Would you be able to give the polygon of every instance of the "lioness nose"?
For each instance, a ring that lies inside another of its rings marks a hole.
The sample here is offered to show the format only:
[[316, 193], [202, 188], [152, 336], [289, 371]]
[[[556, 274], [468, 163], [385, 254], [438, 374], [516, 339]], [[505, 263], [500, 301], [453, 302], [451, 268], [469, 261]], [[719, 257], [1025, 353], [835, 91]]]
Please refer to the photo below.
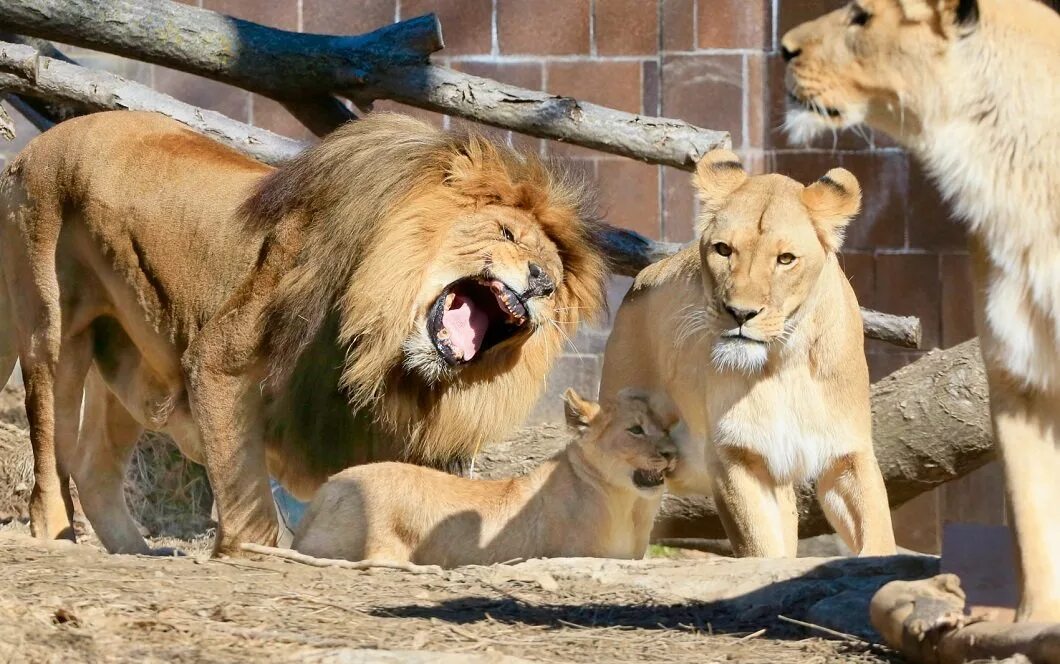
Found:
[[533, 263], [529, 263], [528, 268], [529, 274], [527, 295], [532, 296], [550, 296], [555, 290], [555, 284], [551, 277], [539, 266]]
[[782, 44], [781, 49], [781, 53], [782, 57], [785, 62], [789, 62], [796, 57], [801, 53], [801, 49], [796, 47], [790, 48], [786, 45]]
[[742, 309], [729, 306], [726, 306], [725, 309], [739, 325], [743, 325], [748, 321], [752, 319], [760, 313], [761, 309], [756, 310], [750, 309]]

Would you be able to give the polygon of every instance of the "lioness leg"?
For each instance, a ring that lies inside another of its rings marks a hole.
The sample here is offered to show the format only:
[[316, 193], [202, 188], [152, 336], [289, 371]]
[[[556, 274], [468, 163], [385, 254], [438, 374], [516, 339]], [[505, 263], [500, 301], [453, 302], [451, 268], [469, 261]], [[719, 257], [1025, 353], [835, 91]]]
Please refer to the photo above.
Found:
[[789, 502], [785, 492], [791, 490], [790, 485], [776, 486], [761, 457], [751, 452], [730, 449], [721, 452], [727, 457], [727, 462], [718, 462], [713, 473], [713, 496], [721, 520], [736, 557], [783, 557], [791, 555], [792, 545], [786, 541], [786, 533], [790, 528], [785, 523], [791, 518], [785, 515], [781, 506]]
[[886, 491], [880, 470], [872, 452], [857, 452], [843, 457], [832, 463], [819, 477], [817, 483], [817, 494], [819, 502], [828, 521], [847, 546], [858, 555], [893, 555], [896, 548]]
[[1020, 561], [1021, 597], [1016, 620], [1039, 622], [1060, 622], [1060, 524], [1056, 512], [1060, 504], [1060, 395], [1028, 394], [1018, 386], [996, 375], [988, 374], [994, 427], [1004, 467], [1009, 505]]
[[69, 462], [85, 514], [103, 545], [110, 553], [151, 553], [128, 510], [123, 489], [126, 468], [142, 428], [104, 384], [97, 372], [92, 370], [86, 382], [85, 408], [77, 457]]

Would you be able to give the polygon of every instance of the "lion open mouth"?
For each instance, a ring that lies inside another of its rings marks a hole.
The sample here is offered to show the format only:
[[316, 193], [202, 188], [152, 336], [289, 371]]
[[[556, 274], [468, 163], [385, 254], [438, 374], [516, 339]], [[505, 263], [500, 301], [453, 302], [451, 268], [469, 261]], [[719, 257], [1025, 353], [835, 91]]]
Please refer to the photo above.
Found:
[[664, 470], [636, 469], [633, 473], [633, 481], [636, 486], [640, 488], [653, 488], [662, 485], [664, 481]]
[[804, 109], [815, 113], [819, 115], [823, 115], [833, 119], [840, 119], [843, 113], [838, 109], [822, 105], [814, 101], [804, 99], [794, 93], [789, 91], [787, 95], [789, 101], [798, 106]]
[[472, 277], [459, 280], [447, 286], [436, 300], [428, 317], [428, 331], [435, 347], [449, 365], [467, 363], [490, 348], [514, 336], [526, 328], [529, 322], [529, 312], [519, 296], [501, 280]]

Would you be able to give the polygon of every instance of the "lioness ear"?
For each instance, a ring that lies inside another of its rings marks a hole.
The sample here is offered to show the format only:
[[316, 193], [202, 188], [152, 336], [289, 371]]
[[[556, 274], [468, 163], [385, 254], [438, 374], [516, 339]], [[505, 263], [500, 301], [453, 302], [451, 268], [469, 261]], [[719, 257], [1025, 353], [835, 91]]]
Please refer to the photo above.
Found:
[[801, 197], [815, 225], [820, 241], [827, 251], [833, 252], [838, 251], [842, 244], [845, 229], [850, 220], [859, 211], [861, 200], [860, 186], [853, 174], [842, 168], [833, 168], [816, 182], [804, 189]]
[[979, 11], [978, 0], [898, 0], [905, 20], [919, 22], [931, 21], [937, 14], [938, 18], [938, 26], [946, 36], [959, 36], [964, 35], [973, 30], [979, 21]]
[[582, 398], [573, 388], [569, 388], [563, 393], [565, 418], [568, 426], [580, 431], [588, 428], [594, 418], [598, 415], [600, 408], [598, 403]]
[[717, 211], [728, 197], [745, 182], [748, 176], [736, 154], [728, 150], [718, 149], [709, 152], [697, 162], [696, 171], [693, 177], [693, 182], [698, 191], [698, 197], [708, 212]]

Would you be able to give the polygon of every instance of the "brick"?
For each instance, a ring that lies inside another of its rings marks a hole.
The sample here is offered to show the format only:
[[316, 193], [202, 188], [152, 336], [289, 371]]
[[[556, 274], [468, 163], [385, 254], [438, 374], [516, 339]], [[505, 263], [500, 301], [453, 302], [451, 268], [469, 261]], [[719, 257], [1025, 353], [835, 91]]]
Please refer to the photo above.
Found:
[[922, 553], [938, 554], [941, 547], [939, 521], [939, 490], [935, 489], [920, 495], [906, 503], [892, 512], [892, 521], [898, 546]]
[[641, 110], [645, 115], [659, 116], [661, 113], [661, 105], [660, 90], [661, 86], [659, 65], [656, 60], [647, 60], [642, 63], [642, 101]]
[[963, 226], [951, 216], [949, 207], [943, 200], [936, 186], [914, 159], [910, 159], [908, 211], [909, 227], [909, 244], [911, 248], [934, 250], [954, 250], [963, 251], [967, 245], [967, 237]]
[[859, 181], [862, 191], [861, 213], [848, 225], [845, 246], [850, 249], [902, 248], [906, 246], [906, 241], [909, 159], [905, 153], [886, 152], [882, 153], [843, 153], [838, 164], [852, 172]]
[[747, 134], [744, 138], [744, 147], [749, 148], [761, 148], [767, 146], [769, 142], [769, 94], [767, 80], [767, 58], [761, 53], [745, 55], [746, 78], [747, 82], [745, 93], [745, 109]]
[[694, 49], [695, 30], [694, 19], [694, 10], [695, 0], [661, 0], [662, 4], [661, 14], [662, 18], [662, 47], [664, 51], [690, 51]]
[[595, 0], [594, 11], [594, 31], [597, 54], [604, 56], [609, 55], [628, 55], [655, 54], [658, 49], [659, 30], [658, 21], [659, 16], [657, 3], [643, 0]]
[[698, 208], [695, 188], [692, 183], [690, 173], [672, 168], [663, 168], [663, 239], [672, 242], [688, 242], [695, 238], [696, 217]]
[[588, 54], [590, 49], [590, 0], [566, 0], [549, 4], [546, 8], [540, 4], [523, 0], [497, 0], [497, 29], [500, 52], [504, 54], [534, 54], [553, 55]]
[[849, 4], [849, 0], [775, 0], [779, 3], [778, 12], [778, 37], [782, 37], [789, 30], [806, 21], [814, 19], [826, 13]]
[[1002, 525], [1006, 523], [1006, 498], [1004, 473], [1000, 462], [994, 461], [985, 466], [948, 483], [943, 486], [943, 521], [969, 524]]
[[664, 56], [662, 76], [663, 86], [662, 115], [670, 117], [680, 118], [695, 125], [707, 128], [730, 131], [733, 145], [743, 145], [743, 59], [741, 55], [678, 55]]
[[307, 32], [327, 34], [344, 34], [355, 35], [370, 32], [394, 22], [396, 16], [397, 0], [360, 0], [356, 2], [336, 2], [332, 0], [302, 0], [302, 8], [303, 31]]
[[973, 274], [970, 257], [966, 254], [945, 254], [941, 256], [940, 275], [942, 291], [941, 328], [941, 344], [944, 349], [960, 343], [976, 336], [974, 306], [974, 295]]
[[295, 31], [299, 29], [298, 22], [298, 0], [274, 0], [270, 2], [262, 2], [258, 0], [202, 0], [202, 8], [272, 27]]
[[772, 41], [772, 3], [768, 0], [697, 0], [697, 48], [702, 49], [755, 49], [770, 48]]
[[788, 105], [785, 81], [785, 63], [779, 55], [771, 55], [765, 58], [763, 69], [765, 80], [764, 92], [758, 103], [764, 106], [765, 114], [763, 136], [765, 146], [775, 148], [793, 148], [802, 149], [808, 147], [829, 150], [866, 150], [872, 148], [872, 141], [865, 139], [873, 134], [865, 127], [859, 127], [858, 131], [846, 130], [833, 134], [829, 132], [804, 145], [790, 141], [783, 129]]
[[[451, 64], [453, 69], [472, 75], [491, 79], [508, 84], [533, 90], [541, 90], [543, 86], [543, 64], [536, 62], [509, 63], [481, 61], [456, 61]], [[535, 137], [489, 128], [490, 132], [503, 132], [505, 139], [521, 149], [535, 154], [540, 152], [543, 141]], [[452, 122], [460, 123], [467, 122], [453, 118]], [[475, 126], [485, 128], [484, 124]]]
[[432, 12], [437, 14], [442, 25], [445, 44], [443, 55], [469, 54], [489, 54], [492, 50], [492, 27], [493, 13], [492, 0], [402, 0], [400, 7], [401, 19], [405, 20]]
[[285, 109], [283, 105], [269, 98], [252, 93], [252, 124], [269, 130], [282, 135], [300, 140], [313, 140], [315, 135]]
[[843, 252], [839, 258], [843, 270], [854, 291], [860, 305], [869, 308], [875, 308], [875, 258], [872, 253], [864, 252]]
[[922, 348], [927, 349], [938, 347], [940, 340], [940, 321], [941, 287], [939, 280], [939, 257], [934, 254], [878, 254], [876, 258], [876, 305], [882, 311], [899, 315], [912, 315], [920, 318], [923, 329]]
[[659, 216], [659, 167], [621, 158], [605, 158], [597, 162], [597, 179], [601, 211], [608, 222], [616, 226], [633, 230], [653, 239], [660, 239], [661, 227]]
[[153, 66], [147, 63], [102, 52], [73, 46], [61, 45], [61, 51], [84, 67], [92, 69], [104, 70], [113, 73], [126, 79], [150, 86], [153, 78]]
[[[643, 102], [642, 69], [641, 63], [636, 61], [593, 61], [559, 62], [554, 61], [546, 63], [547, 81], [547, 91], [553, 94], [574, 97], [580, 100], [632, 113], [639, 113]], [[600, 152], [549, 140], [546, 144], [546, 150], [551, 154], [588, 158], [600, 156]]]
[[251, 93], [229, 85], [156, 65], [154, 77], [154, 88], [190, 104], [216, 111], [242, 122], [249, 121], [250, 97]]
[[562, 423], [564, 420], [562, 394], [568, 387], [572, 387], [583, 397], [595, 399], [598, 393], [598, 389], [601, 365], [601, 358], [597, 355], [564, 354], [557, 359], [547, 379], [544, 393], [536, 405], [528, 420], [528, 424], [553, 423]]

